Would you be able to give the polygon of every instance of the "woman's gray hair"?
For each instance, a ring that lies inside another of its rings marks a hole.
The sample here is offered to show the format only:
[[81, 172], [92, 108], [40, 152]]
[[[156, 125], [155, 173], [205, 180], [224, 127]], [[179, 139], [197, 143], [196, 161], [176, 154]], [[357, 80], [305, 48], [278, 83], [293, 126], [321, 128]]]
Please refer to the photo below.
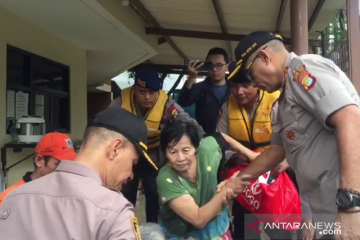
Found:
[[160, 225], [153, 223], [147, 223], [140, 226], [141, 239], [144, 240], [166, 240], [165, 235], [164, 235], [160, 226]]

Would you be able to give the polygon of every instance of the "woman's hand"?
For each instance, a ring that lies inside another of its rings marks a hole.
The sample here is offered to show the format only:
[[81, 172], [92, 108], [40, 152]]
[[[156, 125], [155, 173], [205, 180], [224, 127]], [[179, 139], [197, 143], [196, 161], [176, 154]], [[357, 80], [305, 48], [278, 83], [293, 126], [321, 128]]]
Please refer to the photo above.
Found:
[[232, 180], [233, 179], [235, 179], [238, 175], [240, 171], [236, 171], [230, 178], [231, 179], [226, 180], [225, 180], [221, 182], [217, 185], [217, 193], [223, 192], [224, 196], [223, 202], [223, 206], [226, 206], [228, 202], [226, 201], [236, 198], [237, 194], [235, 194], [233, 189], [226, 186], [227, 182]]
[[232, 189], [224, 187], [227, 181], [226, 179], [219, 184], [217, 186], [217, 193], [220, 193], [222, 191], [224, 192], [223, 203], [223, 207], [224, 207], [228, 205], [228, 201], [232, 199], [236, 198], [236, 195]]
[[219, 193], [220, 192], [222, 187], [224, 186], [227, 181], [228, 180], [225, 180], [221, 182], [217, 185], [217, 193]]
[[233, 199], [237, 196], [231, 188], [228, 188], [224, 185], [226, 185], [227, 180], [226, 180], [222, 182], [217, 186], [217, 193], [223, 194], [222, 208], [223, 207], [227, 207], [228, 205], [228, 201]]
[[232, 177], [226, 181], [225, 186], [224, 184], [223, 188], [227, 188], [232, 189], [232, 190], [236, 196], [239, 192], [243, 192], [246, 186], [250, 185], [250, 182], [248, 181], [243, 180], [246, 179], [251, 179], [253, 176], [250, 174], [246, 174], [239, 176], [239, 172], [240, 174], [239, 170], [238, 172], [234, 173]]
[[[219, 183], [216, 187], [216, 192], [218, 193], [220, 192], [222, 187], [225, 186], [226, 183], [229, 179], [227, 179]], [[231, 179], [233, 179], [237, 177], [239, 175], [240, 171], [238, 171], [234, 173], [230, 178]]]
[[[221, 182], [217, 185], [217, 192], [218, 194], [221, 190], [224, 185], [225, 187], [225, 185], [228, 180], [228, 179]], [[230, 178], [230, 179], [234, 179], [235, 178], [239, 175], [240, 171], [238, 171], [234, 173]]]

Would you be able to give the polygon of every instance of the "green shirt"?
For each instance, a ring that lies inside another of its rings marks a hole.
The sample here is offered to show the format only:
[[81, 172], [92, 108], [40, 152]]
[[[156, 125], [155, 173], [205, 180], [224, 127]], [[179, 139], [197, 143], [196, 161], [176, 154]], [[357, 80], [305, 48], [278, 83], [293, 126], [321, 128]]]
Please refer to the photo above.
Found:
[[[188, 223], [175, 213], [167, 204], [167, 202], [183, 195], [189, 195], [194, 198], [196, 204], [200, 207], [204, 206], [207, 203], [215, 196], [217, 184], [218, 184], [217, 177], [218, 170], [222, 156], [221, 149], [215, 138], [211, 137], [205, 137], [201, 142], [197, 150], [197, 183], [192, 182], [180, 176], [180, 174], [174, 169], [168, 166], [164, 166], [159, 172], [157, 179], [157, 184], [159, 193], [160, 211], [160, 221], [162, 226], [165, 231], [165, 235], [171, 239], [177, 239], [170, 236], [186, 237], [195, 236], [190, 232], [200, 232], [195, 227]], [[224, 226], [225, 229], [221, 229], [219, 235], [224, 234], [227, 229], [227, 222]], [[216, 217], [211, 221], [216, 221]], [[226, 222], [223, 218], [221, 222]], [[211, 235], [215, 234], [212, 231]]]

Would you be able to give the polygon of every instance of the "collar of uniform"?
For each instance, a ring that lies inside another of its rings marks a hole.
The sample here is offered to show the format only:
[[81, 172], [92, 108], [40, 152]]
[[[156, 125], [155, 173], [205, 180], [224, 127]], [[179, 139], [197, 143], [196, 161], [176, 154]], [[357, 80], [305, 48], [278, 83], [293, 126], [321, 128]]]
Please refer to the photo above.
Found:
[[31, 174], [34, 172], [27, 172], [23, 177], [23, 179], [26, 183], [32, 181], [31, 176]]
[[86, 177], [96, 180], [101, 186], [103, 182], [98, 172], [97, 172], [92, 168], [83, 164], [72, 161], [62, 160], [64, 161], [60, 161], [60, 163], [58, 167], [57, 167], [55, 171], [58, 172], [66, 172], [72, 174], [80, 175]]
[[288, 69], [292, 59], [298, 55], [294, 54], [296, 53], [290, 52], [287, 57], [285, 63], [285, 65], [283, 75], [283, 79], [282, 88], [283, 88], [286, 82], [286, 76], [285, 76], [287, 73], [287, 69]]

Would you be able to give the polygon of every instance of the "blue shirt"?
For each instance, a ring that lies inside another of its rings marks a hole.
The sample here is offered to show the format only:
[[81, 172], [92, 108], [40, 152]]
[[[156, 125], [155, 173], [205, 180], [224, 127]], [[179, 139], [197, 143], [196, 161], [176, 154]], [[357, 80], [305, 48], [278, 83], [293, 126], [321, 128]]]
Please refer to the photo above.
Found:
[[227, 91], [227, 86], [228, 88], [227, 84], [225, 84], [221, 86], [213, 85], [212, 86], [213, 93], [214, 93], [216, 97], [219, 102], [222, 102], [222, 100], [225, 96]]

